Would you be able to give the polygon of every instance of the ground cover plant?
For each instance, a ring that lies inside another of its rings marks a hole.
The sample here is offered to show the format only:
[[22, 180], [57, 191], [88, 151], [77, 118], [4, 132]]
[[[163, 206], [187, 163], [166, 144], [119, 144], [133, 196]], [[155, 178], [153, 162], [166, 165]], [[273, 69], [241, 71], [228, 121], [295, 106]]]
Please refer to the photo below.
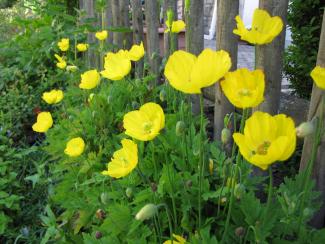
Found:
[[[324, 130], [323, 112], [314, 120], [295, 126], [293, 119], [284, 114], [272, 115], [254, 109], [265, 100], [266, 80], [263, 70], [242, 68], [231, 71], [232, 59], [227, 51], [205, 49], [197, 55], [170, 46], [170, 56], [159, 65], [165, 81], [161, 83], [148, 67], [147, 50], [142, 42], [134, 43], [129, 47], [118, 48], [107, 41], [110, 33], [103, 23], [87, 32], [77, 22], [72, 32], [64, 31], [66, 27], [51, 36], [51, 44], [47, 49], [50, 71], [45, 70], [46, 86], [32, 85], [41, 90], [33, 99], [37, 99], [37, 110], [33, 111], [31, 128], [37, 136], [37, 143], [22, 152], [12, 148], [15, 140], [7, 136], [12, 125], [1, 127], [1, 158], [0, 172], [2, 179], [0, 186], [0, 230], [4, 242], [49, 243], [322, 243], [325, 239], [325, 231], [312, 228], [308, 223], [321, 206], [320, 193], [315, 190], [315, 183], [311, 178], [313, 165]], [[224, 127], [220, 141], [209, 138], [207, 129], [208, 121], [204, 108], [203, 89], [216, 83], [220, 83], [224, 96], [238, 109], [224, 118]], [[254, 12], [252, 29], [246, 29], [240, 17], [236, 17], [237, 27], [233, 31], [240, 38], [254, 45], [268, 45], [277, 37], [284, 27], [281, 18], [269, 15], [265, 10], [258, 9]], [[19, 192], [22, 188], [16, 180], [20, 171], [14, 161], [28, 158], [35, 168], [26, 179], [32, 187], [30, 200], [41, 193], [39, 205], [33, 202], [28, 204], [42, 210], [24, 222], [40, 221], [39, 228], [22, 227], [19, 235], [14, 236], [17, 230], [8, 232], [10, 225], [27, 215], [18, 202], [23, 198]], [[303, 137], [311, 134], [314, 138], [313, 152], [307, 168], [292, 177], [286, 177], [279, 186], [274, 186], [272, 168], [276, 163], [285, 165], [296, 150], [297, 136]], [[166, 27], [171, 42], [186, 25], [183, 21], [173, 19], [173, 13], [169, 11]], [[325, 89], [325, 68], [317, 66], [311, 71], [311, 77], [319, 89]], [[199, 96], [200, 113], [193, 113], [193, 96]], [[261, 176], [253, 175], [254, 166], [268, 173]], [[140, 65], [144, 66], [141, 74], [134, 72]], [[95, 38], [92, 42], [87, 38], [90, 31]], [[14, 211], [19, 211], [18, 217], [10, 219]], [[99, 56], [98, 62], [91, 58], [94, 53]], [[325, 99], [323, 94], [322, 102], [325, 107]], [[99, 5], [99, 11], [106, 5]], [[117, 31], [127, 32], [124, 28]]]

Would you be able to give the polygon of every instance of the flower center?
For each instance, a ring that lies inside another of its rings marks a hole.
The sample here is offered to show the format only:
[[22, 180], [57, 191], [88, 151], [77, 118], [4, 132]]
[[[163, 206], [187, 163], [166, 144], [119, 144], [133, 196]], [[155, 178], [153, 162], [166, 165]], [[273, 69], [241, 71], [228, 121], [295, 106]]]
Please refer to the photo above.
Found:
[[241, 96], [251, 96], [251, 93], [249, 89], [246, 88], [242, 88], [244, 89], [239, 90], [238, 95]]
[[128, 160], [127, 162], [126, 158], [122, 157], [119, 159], [123, 162], [123, 166], [125, 169], [128, 165]]
[[145, 132], [146, 133], [150, 134], [153, 126], [151, 122], [145, 122], [143, 125], [143, 129]]
[[258, 147], [256, 153], [260, 155], [266, 155], [267, 153], [267, 151], [271, 144], [271, 142], [267, 141], [264, 142], [260, 145]]

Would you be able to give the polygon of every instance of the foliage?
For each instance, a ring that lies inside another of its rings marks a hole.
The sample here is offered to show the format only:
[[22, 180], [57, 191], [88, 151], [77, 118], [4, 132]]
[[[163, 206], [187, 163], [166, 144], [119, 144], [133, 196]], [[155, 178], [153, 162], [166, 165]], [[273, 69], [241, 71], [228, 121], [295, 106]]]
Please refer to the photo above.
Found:
[[320, 0], [291, 0], [289, 5], [288, 20], [289, 26], [291, 27], [292, 37], [292, 45], [289, 46], [286, 52], [284, 71], [291, 83], [291, 87], [298, 96], [304, 98], [309, 98], [311, 93], [313, 82], [310, 76], [310, 72], [316, 66], [317, 53], [320, 37], [324, 3]]

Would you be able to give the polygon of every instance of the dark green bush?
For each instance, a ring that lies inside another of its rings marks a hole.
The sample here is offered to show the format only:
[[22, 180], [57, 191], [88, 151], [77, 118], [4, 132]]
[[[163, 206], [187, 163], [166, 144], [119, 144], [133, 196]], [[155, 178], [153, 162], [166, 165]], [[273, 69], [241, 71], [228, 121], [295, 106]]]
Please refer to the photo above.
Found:
[[289, 4], [288, 22], [292, 32], [292, 44], [286, 52], [284, 71], [291, 83], [290, 88], [292, 88], [294, 93], [300, 97], [305, 98], [310, 98], [313, 81], [310, 76], [310, 73], [316, 64], [317, 54], [321, 28], [324, 3], [324, 0], [291, 0]]

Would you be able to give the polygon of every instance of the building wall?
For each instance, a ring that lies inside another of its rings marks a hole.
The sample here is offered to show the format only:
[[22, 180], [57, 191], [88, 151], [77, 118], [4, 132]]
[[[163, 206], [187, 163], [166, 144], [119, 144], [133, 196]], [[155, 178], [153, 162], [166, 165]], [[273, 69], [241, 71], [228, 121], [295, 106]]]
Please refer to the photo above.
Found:
[[215, 0], [204, 0], [204, 34], [209, 34], [209, 30], [212, 18], [213, 13], [214, 5]]

